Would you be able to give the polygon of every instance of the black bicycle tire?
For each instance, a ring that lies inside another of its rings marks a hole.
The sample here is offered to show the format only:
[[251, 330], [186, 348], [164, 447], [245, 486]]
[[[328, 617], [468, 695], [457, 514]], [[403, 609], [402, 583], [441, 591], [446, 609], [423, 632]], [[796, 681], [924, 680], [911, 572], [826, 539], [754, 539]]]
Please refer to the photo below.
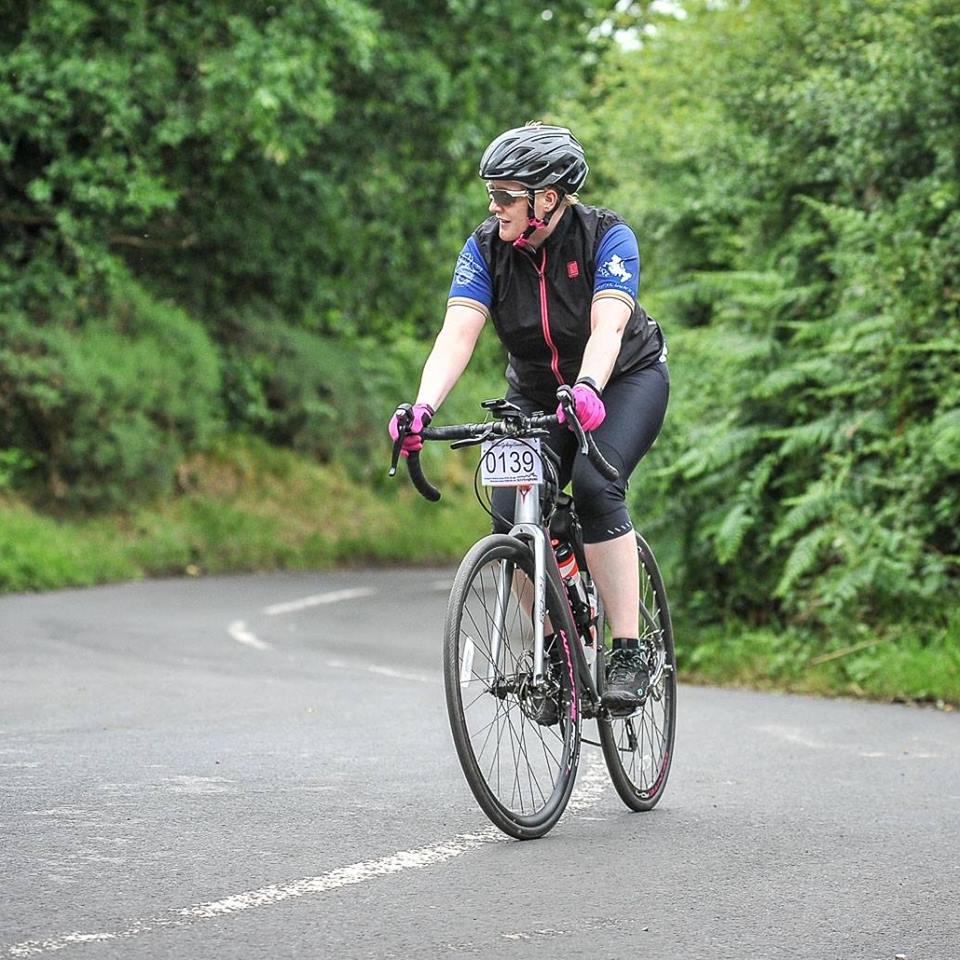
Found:
[[652, 550], [638, 532], [636, 536], [639, 560], [649, 576], [657, 602], [665, 652], [664, 691], [669, 697], [669, 706], [665, 713], [665, 756], [656, 778], [650, 789], [644, 789], [633, 782], [624, 765], [613, 725], [619, 721], [598, 720], [598, 732], [604, 758], [615, 789], [627, 807], [638, 812], [649, 811], [659, 802], [664, 792], [673, 760], [676, 728], [676, 662], [674, 636], [664, 582]]
[[[532, 579], [534, 562], [532, 552], [524, 543], [510, 536], [494, 534], [479, 540], [463, 558], [454, 580], [445, 616], [443, 669], [448, 718], [461, 767], [468, 785], [480, 807], [495, 826], [517, 840], [535, 839], [543, 836], [558, 822], [570, 798], [576, 777], [581, 741], [581, 720], [576, 670], [569, 649], [565, 650], [568, 669], [561, 672], [568, 687], [566, 699], [569, 712], [564, 731], [564, 747], [561, 763], [565, 766], [545, 808], [532, 816], [521, 815], [502, 804], [488, 785], [475, 755], [463, 710], [461, 695], [459, 643], [461, 619], [468, 591], [477, 573], [485, 564], [497, 559], [511, 559]], [[560, 610], [562, 601], [548, 576], [546, 584], [548, 611]]]

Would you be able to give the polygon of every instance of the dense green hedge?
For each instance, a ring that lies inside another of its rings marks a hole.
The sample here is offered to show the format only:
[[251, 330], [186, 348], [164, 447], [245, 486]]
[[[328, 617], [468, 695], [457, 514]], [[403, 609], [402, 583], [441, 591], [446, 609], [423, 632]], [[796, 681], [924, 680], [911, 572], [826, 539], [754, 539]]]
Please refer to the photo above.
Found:
[[599, 89], [602, 102], [584, 122], [611, 130], [612, 143], [600, 171], [639, 226], [655, 301], [673, 332], [674, 402], [658, 461], [657, 505], [663, 528], [677, 538], [675, 582], [703, 619], [744, 618], [760, 623], [785, 617], [808, 628], [829, 625], [832, 635], [893, 627], [927, 639], [945, 635], [957, 593], [960, 553], [960, 15], [955, 4], [933, 0], [885, 3], [755, 0], [745, 5], [689, 5], [689, 18], [664, 22], [640, 52], [621, 57]]
[[90, 309], [91, 316], [41, 325], [22, 313], [0, 313], [0, 429], [5, 439], [8, 469], [0, 487], [31, 478], [44, 481], [39, 496], [76, 508], [115, 507], [166, 492], [187, 450], [209, 441], [221, 420], [219, 358], [203, 327], [172, 306], [157, 302], [127, 277], [120, 277]]
[[543, 16], [508, 2], [365, 0], [154, 4], [143, 0], [52, 0], [12, 6], [0, 21], [0, 484], [64, 506], [96, 507], [143, 500], [168, 487], [183, 450], [202, 444], [218, 421], [327, 460], [336, 448], [357, 463], [371, 458], [389, 408], [410, 390], [414, 374], [409, 352], [391, 358], [396, 341], [437, 322], [461, 237], [486, 206], [474, 169], [482, 145], [502, 127], [538, 112], [554, 92], [578, 83], [592, 19], [586, 0], [557, 0]]

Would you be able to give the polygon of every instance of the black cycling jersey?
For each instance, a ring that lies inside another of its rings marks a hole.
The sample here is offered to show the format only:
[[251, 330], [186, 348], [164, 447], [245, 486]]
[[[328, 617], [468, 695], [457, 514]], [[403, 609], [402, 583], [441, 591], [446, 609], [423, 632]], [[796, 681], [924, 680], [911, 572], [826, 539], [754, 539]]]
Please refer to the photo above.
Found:
[[[546, 408], [554, 404], [557, 385], [576, 381], [591, 328], [591, 304], [596, 296], [618, 296], [634, 309], [623, 335], [621, 348], [610, 379], [654, 364], [666, 356], [666, 344], [661, 328], [625, 290], [624, 285], [616, 282], [618, 272], [627, 276], [623, 263], [608, 244], [601, 250], [604, 238], [611, 230], [629, 235], [635, 247], [632, 233], [616, 213], [596, 207], [573, 203], [538, 250], [518, 249], [498, 237], [499, 221], [493, 216], [478, 227], [461, 254], [450, 302], [479, 302], [488, 309], [499, 337], [510, 355], [506, 376], [510, 385]], [[482, 273], [483, 294], [474, 294], [476, 277]]]

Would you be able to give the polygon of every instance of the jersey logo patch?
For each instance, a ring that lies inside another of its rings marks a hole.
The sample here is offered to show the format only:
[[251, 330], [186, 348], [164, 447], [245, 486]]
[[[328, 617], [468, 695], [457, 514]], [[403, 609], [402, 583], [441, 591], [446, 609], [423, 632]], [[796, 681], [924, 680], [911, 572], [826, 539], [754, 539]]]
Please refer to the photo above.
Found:
[[476, 278], [482, 269], [482, 266], [468, 250], [463, 250], [460, 254], [457, 261], [454, 272], [454, 277], [455, 283], [461, 286], [469, 286]]
[[618, 279], [623, 283], [627, 282], [632, 278], [632, 274], [626, 269], [625, 263], [621, 257], [615, 254], [600, 268], [599, 272], [602, 277], [612, 276]]
[[571, 261], [566, 264], [567, 274], [569, 279], [575, 279], [579, 277], [579, 264], [575, 261]]

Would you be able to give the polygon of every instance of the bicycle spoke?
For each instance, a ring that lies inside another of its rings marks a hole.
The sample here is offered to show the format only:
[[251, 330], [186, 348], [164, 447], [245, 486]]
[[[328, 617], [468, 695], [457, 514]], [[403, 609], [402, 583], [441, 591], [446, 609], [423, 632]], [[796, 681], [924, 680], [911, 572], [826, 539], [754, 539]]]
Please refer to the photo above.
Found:
[[[515, 836], [529, 836], [543, 824], [551, 823], [568, 798], [572, 780], [570, 757], [579, 736], [579, 725], [556, 720], [556, 710], [569, 709], [569, 682], [554, 676], [555, 670], [547, 663], [544, 686], [533, 687], [534, 627], [529, 610], [533, 603], [530, 568], [517, 563], [506, 552], [487, 560], [480, 557], [457, 586], [456, 620], [448, 628], [445, 662], [448, 702], [455, 738], [467, 778], [481, 806], [500, 827]], [[515, 548], [497, 546], [497, 551], [512, 551], [530, 564], [530, 555]], [[549, 604], [559, 602], [548, 585]], [[517, 834], [510, 823], [526, 824]]]
[[[508, 713], [507, 718], [508, 729], [510, 737], [510, 744], [513, 763], [512, 767], [513, 771], [513, 779], [511, 799], [511, 804], [515, 803], [516, 794], [520, 789], [520, 782], [519, 759], [517, 752], [517, 747], [515, 739], [516, 733], [513, 722]], [[524, 812], [521, 794], [521, 812]]]
[[[552, 772], [553, 767], [554, 766], [556, 766], [556, 759], [548, 747], [541, 733], [540, 738], [539, 738], [546, 766], [551, 777], [551, 789], [556, 788], [556, 778]], [[551, 765], [551, 760], [553, 760], [553, 766]], [[548, 753], [550, 758], [548, 760]]]
[[527, 752], [526, 741], [526, 726], [521, 726], [521, 741], [520, 745], [525, 761], [528, 784], [530, 788], [531, 803], [534, 803], [533, 791], [535, 782], [537, 791], [540, 793], [541, 802], [545, 803], [547, 799], [539, 785], [539, 779], [534, 776], [534, 771]]

